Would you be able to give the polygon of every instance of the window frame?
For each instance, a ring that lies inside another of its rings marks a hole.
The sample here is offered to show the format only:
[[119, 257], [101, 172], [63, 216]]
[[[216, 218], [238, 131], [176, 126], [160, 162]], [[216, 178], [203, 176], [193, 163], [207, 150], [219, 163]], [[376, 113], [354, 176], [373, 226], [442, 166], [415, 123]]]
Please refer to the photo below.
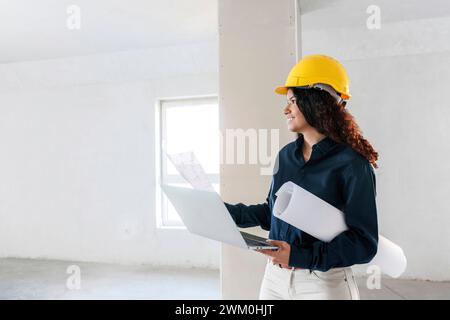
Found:
[[[178, 107], [182, 104], [185, 106], [195, 106], [203, 104], [209, 104], [213, 103], [219, 106], [218, 95], [202, 95], [200, 96], [191, 96], [168, 98], [163, 98], [157, 99], [155, 108], [156, 112], [155, 120], [156, 135], [155, 144], [156, 148], [155, 152], [156, 186], [156, 216], [157, 228], [178, 229], [186, 229], [185, 225], [180, 221], [172, 220], [168, 218], [168, 199], [162, 191], [160, 186], [163, 182], [168, 184], [187, 183], [179, 174], [167, 174], [167, 161], [170, 161], [165, 157], [166, 143], [166, 120], [165, 116], [167, 108]], [[207, 174], [208, 179], [214, 184], [219, 184], [220, 174]]]

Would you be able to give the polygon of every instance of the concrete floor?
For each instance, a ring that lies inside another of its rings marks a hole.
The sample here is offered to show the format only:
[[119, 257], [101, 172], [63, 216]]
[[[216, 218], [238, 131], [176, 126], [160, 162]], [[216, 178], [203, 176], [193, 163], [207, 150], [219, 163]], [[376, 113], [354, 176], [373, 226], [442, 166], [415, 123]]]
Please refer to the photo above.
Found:
[[[122, 266], [92, 263], [78, 263], [63, 261], [31, 260], [20, 259], [0, 259], [0, 299], [220, 299], [219, 271], [204, 269], [160, 269], [148, 266]], [[358, 278], [361, 299], [450, 299], [450, 282], [438, 282], [403, 280], [383, 279], [381, 290], [368, 290], [365, 284], [366, 278]], [[81, 270], [81, 290], [69, 290], [65, 284], [70, 274], [66, 273], [67, 268], [75, 263]]]

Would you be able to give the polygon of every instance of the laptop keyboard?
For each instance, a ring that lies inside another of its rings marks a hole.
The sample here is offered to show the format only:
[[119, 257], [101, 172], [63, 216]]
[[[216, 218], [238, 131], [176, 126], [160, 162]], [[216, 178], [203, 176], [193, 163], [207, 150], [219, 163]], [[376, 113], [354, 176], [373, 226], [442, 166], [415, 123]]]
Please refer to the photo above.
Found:
[[269, 246], [269, 244], [267, 243], [262, 242], [250, 239], [248, 239], [244, 238], [245, 241], [248, 246]]
[[242, 232], [241, 233], [241, 234], [243, 237], [248, 246], [271, 246], [271, 245], [267, 243], [265, 238], [259, 237], [248, 233]]

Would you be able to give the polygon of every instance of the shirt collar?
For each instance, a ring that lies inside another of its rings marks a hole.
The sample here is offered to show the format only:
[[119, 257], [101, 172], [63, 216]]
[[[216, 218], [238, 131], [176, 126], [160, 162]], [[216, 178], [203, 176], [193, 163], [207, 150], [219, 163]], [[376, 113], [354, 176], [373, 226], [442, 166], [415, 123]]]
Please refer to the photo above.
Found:
[[[317, 155], [314, 155], [314, 158], [319, 155], [324, 155], [330, 150], [338, 143], [336, 142], [332, 139], [327, 136], [324, 137], [326, 138], [324, 138], [317, 143], [312, 146], [312, 153]], [[298, 149], [299, 151], [300, 152], [301, 152], [304, 139], [303, 135], [301, 133], [296, 140], [297, 151]]]

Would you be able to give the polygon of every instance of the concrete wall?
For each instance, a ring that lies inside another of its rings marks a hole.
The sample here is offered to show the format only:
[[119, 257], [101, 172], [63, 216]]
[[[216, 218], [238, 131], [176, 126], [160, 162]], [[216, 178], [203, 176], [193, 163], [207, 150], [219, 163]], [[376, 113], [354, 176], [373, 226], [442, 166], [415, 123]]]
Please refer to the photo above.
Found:
[[334, 56], [343, 62], [349, 73], [353, 97], [348, 108], [355, 116], [365, 135], [380, 154], [380, 169], [376, 170], [377, 180], [380, 233], [402, 246], [408, 259], [409, 265], [403, 277], [436, 280], [450, 280], [450, 200], [448, 196], [450, 189], [450, 170], [447, 163], [450, 155], [450, 114], [446, 94], [450, 85], [450, 7], [447, 1], [377, 1], [381, 15], [381, 28], [370, 30], [365, 26], [369, 14], [365, 11], [372, 1], [302, 1], [301, 32], [303, 54], [324, 53]]
[[217, 66], [217, 41], [191, 45], [48, 60], [21, 62], [0, 65], [0, 202], [0, 257], [44, 258], [123, 263], [147, 263], [157, 265], [199, 266], [219, 268], [220, 245], [190, 234], [185, 230], [156, 229], [155, 170], [155, 102], [157, 98], [211, 94], [218, 94]]
[[[282, 110], [285, 105], [285, 97], [276, 95], [273, 91], [276, 86], [284, 82], [287, 73], [295, 62], [296, 37], [295, 22], [295, 9], [294, 2], [290, 0], [275, 1], [269, 0], [220, 0], [219, 5], [219, 54], [220, 64], [219, 75], [220, 127], [224, 137], [226, 129], [263, 130], [279, 130], [279, 141], [267, 141], [277, 144], [281, 147], [293, 139], [293, 135], [288, 132]], [[223, 299], [257, 299], [266, 261], [261, 254], [223, 245], [221, 265], [221, 289]], [[221, 167], [221, 195], [224, 200], [231, 203], [242, 202], [248, 204], [264, 203], [270, 187], [271, 176], [261, 174], [261, 164], [250, 164], [247, 157], [246, 164], [223, 163]], [[262, 229], [252, 228], [251, 232], [263, 235], [268, 235]], [[224, 154], [231, 151], [223, 148]]]

